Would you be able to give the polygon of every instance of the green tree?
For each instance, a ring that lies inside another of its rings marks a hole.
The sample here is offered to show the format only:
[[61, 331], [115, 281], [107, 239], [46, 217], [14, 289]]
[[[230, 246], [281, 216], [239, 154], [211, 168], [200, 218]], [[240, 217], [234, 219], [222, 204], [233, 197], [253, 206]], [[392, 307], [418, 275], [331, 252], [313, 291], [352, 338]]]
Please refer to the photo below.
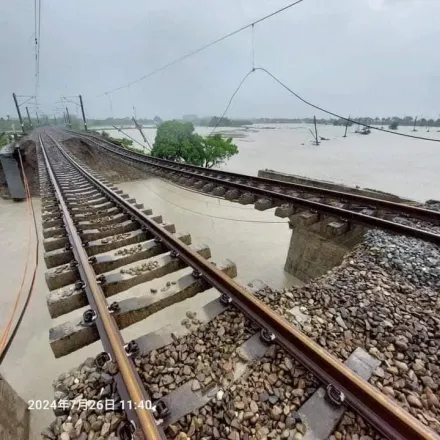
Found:
[[389, 129], [394, 130], [396, 130], [398, 127], [398, 122], [399, 121], [395, 120], [391, 122], [389, 126]]
[[203, 162], [202, 166], [207, 168], [211, 168], [224, 162], [230, 159], [234, 155], [238, 154], [238, 149], [232, 142], [232, 138], [223, 139], [221, 135], [217, 134], [213, 136], [207, 137], [198, 136], [202, 145], [203, 157]]
[[182, 122], [173, 120], [162, 123], [158, 128], [154, 145], [150, 155], [174, 161], [188, 163], [208, 168], [210, 168], [223, 162], [238, 153], [238, 149], [232, 142], [232, 138], [225, 139], [218, 135], [208, 137], [204, 137], [194, 133], [194, 125], [190, 122]]

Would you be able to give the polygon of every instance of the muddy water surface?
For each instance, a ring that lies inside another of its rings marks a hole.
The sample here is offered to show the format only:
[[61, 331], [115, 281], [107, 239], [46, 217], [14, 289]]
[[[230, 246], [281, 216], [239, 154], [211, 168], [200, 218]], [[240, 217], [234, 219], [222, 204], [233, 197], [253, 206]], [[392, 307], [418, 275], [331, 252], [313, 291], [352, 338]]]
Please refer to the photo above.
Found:
[[[354, 134], [355, 127], [349, 127], [348, 137], [344, 138], [344, 127], [318, 125], [318, 135], [328, 139], [316, 146], [312, 144], [311, 126], [303, 124], [265, 124], [245, 129], [236, 129], [232, 134], [240, 152], [227, 163], [223, 168], [233, 171], [250, 174], [256, 174], [258, 170], [267, 168], [298, 175], [390, 192], [401, 196], [423, 201], [430, 198], [439, 199], [440, 175], [440, 142], [430, 142], [374, 131], [369, 135]], [[436, 127], [427, 132], [426, 128], [420, 128], [416, 133], [412, 133], [412, 127], [400, 127], [396, 132], [427, 137], [440, 140], [440, 133]], [[125, 130], [128, 134], [142, 143], [139, 131], [134, 130]], [[151, 144], [154, 140], [156, 130], [148, 129], [144, 130]], [[196, 127], [198, 133], [208, 135], [211, 129], [204, 127]], [[113, 136], [121, 138], [121, 134], [114, 130], [109, 132]]]
[[146, 206], [153, 209], [153, 213], [162, 215], [164, 221], [174, 223], [177, 230], [191, 233], [193, 243], [206, 244], [210, 246], [213, 261], [219, 261], [229, 258], [237, 264], [239, 281], [246, 283], [257, 277], [276, 288], [297, 283], [296, 279], [283, 271], [291, 233], [285, 220], [274, 216], [274, 209], [264, 212], [254, 210], [253, 205], [245, 206], [218, 198], [208, 196], [177, 186], [156, 178], [146, 180], [121, 183], [117, 186]]

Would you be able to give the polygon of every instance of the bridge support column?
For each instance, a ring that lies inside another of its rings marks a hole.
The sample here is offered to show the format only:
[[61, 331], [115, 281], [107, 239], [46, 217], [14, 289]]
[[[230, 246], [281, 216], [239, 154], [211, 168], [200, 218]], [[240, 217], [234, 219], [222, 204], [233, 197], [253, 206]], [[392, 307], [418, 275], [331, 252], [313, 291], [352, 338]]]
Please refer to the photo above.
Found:
[[309, 281], [324, 274], [329, 270], [341, 263], [344, 257], [352, 248], [363, 240], [365, 228], [328, 217], [320, 218], [317, 213], [303, 212], [290, 216], [289, 226], [292, 230], [292, 234], [285, 265], [284, 270], [305, 282]]

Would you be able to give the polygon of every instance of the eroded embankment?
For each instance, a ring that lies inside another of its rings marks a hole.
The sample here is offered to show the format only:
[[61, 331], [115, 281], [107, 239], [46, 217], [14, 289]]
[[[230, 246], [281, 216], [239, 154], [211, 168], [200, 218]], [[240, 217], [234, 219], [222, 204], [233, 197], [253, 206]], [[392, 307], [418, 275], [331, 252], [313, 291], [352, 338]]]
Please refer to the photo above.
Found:
[[90, 167], [113, 183], [117, 183], [139, 179], [144, 179], [148, 177], [148, 174], [126, 164], [116, 158], [114, 158], [109, 154], [104, 153], [90, 146], [83, 141], [77, 138], [69, 138], [61, 143], [65, 146], [84, 164]]

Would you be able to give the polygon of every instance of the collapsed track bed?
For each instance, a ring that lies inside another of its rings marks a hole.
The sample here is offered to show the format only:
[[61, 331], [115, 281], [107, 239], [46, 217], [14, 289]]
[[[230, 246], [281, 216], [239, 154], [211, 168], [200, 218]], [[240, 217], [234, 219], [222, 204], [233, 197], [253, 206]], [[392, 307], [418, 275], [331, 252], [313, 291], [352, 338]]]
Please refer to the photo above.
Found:
[[[88, 307], [83, 317], [51, 328], [50, 339], [55, 356], [62, 356], [100, 339], [106, 352], [58, 378], [55, 387], [57, 400], [85, 398], [95, 400], [111, 399], [117, 402], [116, 409], [81, 410], [77, 408], [58, 412], [58, 417], [46, 433], [48, 438], [94, 438], [130, 435], [131, 425], [146, 438], [262, 438], [303, 438], [307, 430], [298, 413], [306, 400], [323, 383], [343, 392], [347, 403], [368, 420], [356, 433], [378, 437], [370, 423], [391, 438], [436, 438], [432, 433], [304, 336], [230, 278], [236, 275], [235, 265], [229, 261], [216, 264], [207, 261], [211, 254], [206, 246], [189, 246], [190, 236], [176, 233], [173, 225], [161, 224], [162, 220], [72, 159], [53, 139], [43, 134], [40, 140], [39, 156], [44, 208], [43, 217], [46, 255], [49, 311], [54, 319], [83, 307]], [[181, 325], [186, 335], [171, 333], [167, 335], [148, 334], [126, 344], [119, 331], [176, 302], [186, 299], [212, 287], [216, 288], [222, 297], [205, 305], [205, 318], [201, 319], [190, 311]], [[161, 289], [147, 289], [149, 280], [187, 269], [186, 273], [172, 281], [167, 281]], [[133, 297], [109, 304], [106, 298], [128, 291]], [[140, 407], [139, 402], [153, 401], [156, 410]]]

